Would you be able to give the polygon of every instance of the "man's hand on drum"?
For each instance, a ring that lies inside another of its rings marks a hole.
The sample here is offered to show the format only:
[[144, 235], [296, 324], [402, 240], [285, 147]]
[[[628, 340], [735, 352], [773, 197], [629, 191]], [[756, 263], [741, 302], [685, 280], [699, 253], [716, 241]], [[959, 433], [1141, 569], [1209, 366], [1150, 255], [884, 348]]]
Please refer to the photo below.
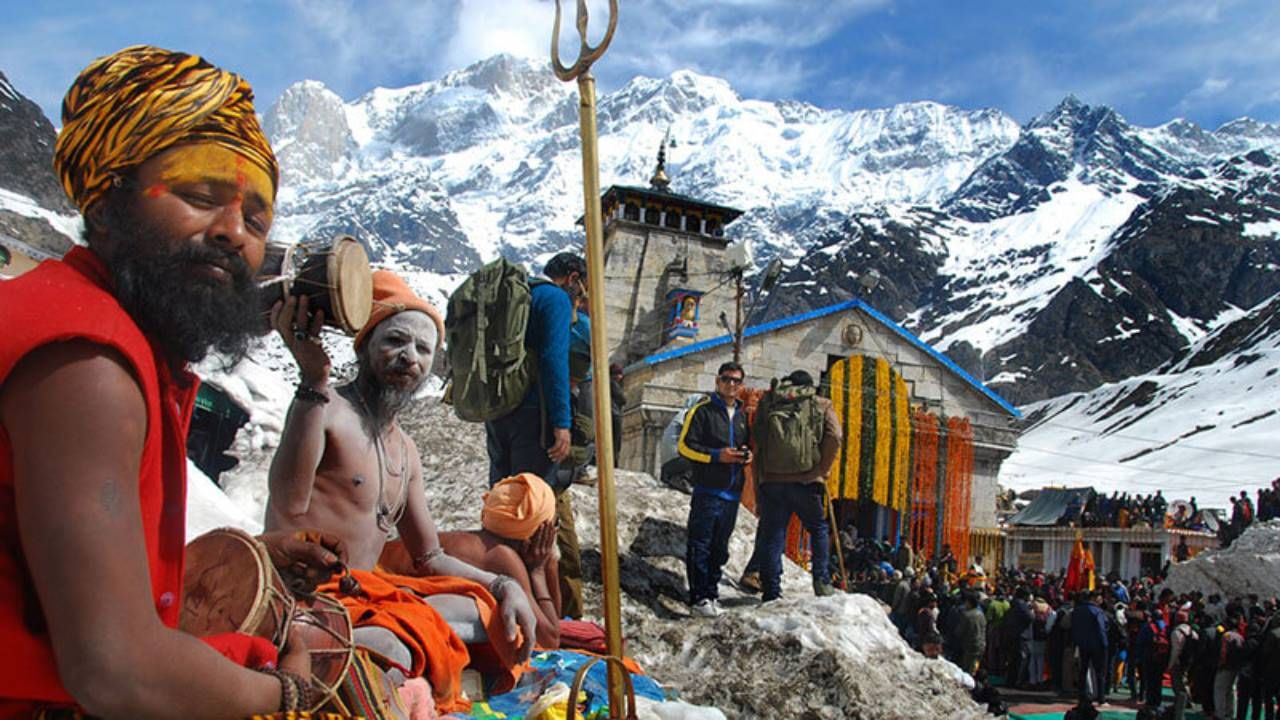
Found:
[[266, 548], [272, 563], [286, 580], [290, 590], [304, 594], [314, 592], [317, 585], [327, 582], [337, 573], [343, 572], [348, 558], [347, 548], [341, 539], [315, 530], [273, 531], [262, 534], [258, 538]]
[[303, 384], [318, 390], [322, 389], [328, 382], [331, 365], [330, 359], [320, 342], [320, 334], [324, 320], [324, 310], [318, 308], [313, 314], [309, 308], [309, 297], [292, 295], [285, 300], [276, 303], [272, 310], [271, 320], [272, 326], [279, 334], [298, 364]]

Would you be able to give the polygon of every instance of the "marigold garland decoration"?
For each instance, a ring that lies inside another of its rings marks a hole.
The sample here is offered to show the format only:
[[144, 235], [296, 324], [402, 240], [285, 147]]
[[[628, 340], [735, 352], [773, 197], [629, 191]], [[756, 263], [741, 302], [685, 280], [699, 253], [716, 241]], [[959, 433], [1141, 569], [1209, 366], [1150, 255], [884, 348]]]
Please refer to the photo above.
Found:
[[890, 366], [882, 357], [875, 360], [875, 441], [873, 485], [872, 500], [879, 505], [889, 505], [888, 486], [891, 457], [890, 449], [892, 437], [892, 418]]
[[934, 535], [937, 524], [937, 508], [936, 504], [939, 431], [937, 417], [922, 408], [918, 408], [912, 412], [912, 469], [910, 527], [911, 544], [917, 555], [926, 559], [933, 557]]

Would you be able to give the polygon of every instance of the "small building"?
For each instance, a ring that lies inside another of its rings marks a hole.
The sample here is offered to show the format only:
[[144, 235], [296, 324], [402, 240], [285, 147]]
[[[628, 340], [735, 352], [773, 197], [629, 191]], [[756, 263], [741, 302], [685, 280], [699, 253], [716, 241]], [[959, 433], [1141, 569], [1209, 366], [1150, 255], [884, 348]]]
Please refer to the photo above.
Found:
[[1003, 566], [1059, 573], [1067, 567], [1078, 535], [1093, 557], [1097, 576], [1102, 577], [1113, 572], [1125, 579], [1158, 573], [1166, 562], [1175, 562], [1178, 546], [1185, 542], [1188, 558], [1218, 545], [1217, 536], [1213, 532], [1169, 527], [1153, 528], [1145, 524], [1137, 527], [1075, 527], [1075, 519], [1094, 491], [1088, 487], [1073, 488], [1049, 488], [1042, 490], [1028, 506], [1010, 518], [1004, 533]]

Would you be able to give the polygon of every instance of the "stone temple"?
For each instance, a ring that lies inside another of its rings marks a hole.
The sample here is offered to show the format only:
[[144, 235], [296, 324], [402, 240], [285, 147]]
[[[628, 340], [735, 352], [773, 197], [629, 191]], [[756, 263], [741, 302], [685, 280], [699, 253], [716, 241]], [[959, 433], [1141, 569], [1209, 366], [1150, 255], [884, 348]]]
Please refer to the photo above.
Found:
[[619, 466], [660, 476], [664, 473], [663, 435], [690, 395], [711, 391], [719, 364], [737, 358], [744, 366], [752, 400], [775, 379], [801, 368], [822, 381], [822, 394], [832, 398], [845, 424], [846, 444], [829, 481], [830, 495], [839, 502], [841, 525], [850, 520], [858, 535], [896, 542], [907, 539], [928, 557], [948, 543], [961, 563], [971, 554], [984, 554], [991, 567], [1002, 549], [995, 516], [998, 470], [1017, 444], [1019, 410], [915, 335], [858, 298], [763, 323], [754, 323], [749, 294], [744, 290], [745, 252], [730, 243], [724, 232], [742, 211], [671, 192], [662, 148], [649, 187], [613, 185], [602, 196], [605, 278], [592, 284], [604, 292], [609, 360], [624, 366], [625, 404]]

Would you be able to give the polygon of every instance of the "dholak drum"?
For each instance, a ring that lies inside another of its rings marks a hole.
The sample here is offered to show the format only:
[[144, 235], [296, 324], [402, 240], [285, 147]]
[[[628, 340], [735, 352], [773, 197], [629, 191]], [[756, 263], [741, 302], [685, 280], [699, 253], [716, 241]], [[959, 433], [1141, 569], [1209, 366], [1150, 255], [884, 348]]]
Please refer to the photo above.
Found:
[[265, 547], [246, 532], [232, 527], [212, 530], [190, 542], [186, 548], [182, 606], [179, 629], [197, 637], [233, 632], [240, 632], [267, 639], [278, 648], [283, 647], [290, 631], [290, 619], [294, 614], [294, 599], [271, 563]]
[[262, 291], [263, 327], [269, 329], [270, 308], [290, 295], [307, 296], [311, 310], [324, 309], [325, 324], [353, 336], [365, 325], [372, 311], [372, 274], [367, 254], [361, 244], [349, 235], [339, 235], [329, 244], [268, 245], [258, 279]]
[[333, 598], [323, 595], [316, 595], [311, 598], [297, 598], [290, 630], [291, 637], [300, 637], [310, 653], [313, 695], [316, 699], [314, 706], [306, 709], [314, 712], [335, 696], [352, 663], [354, 646], [352, 623], [346, 610], [340, 602]]

